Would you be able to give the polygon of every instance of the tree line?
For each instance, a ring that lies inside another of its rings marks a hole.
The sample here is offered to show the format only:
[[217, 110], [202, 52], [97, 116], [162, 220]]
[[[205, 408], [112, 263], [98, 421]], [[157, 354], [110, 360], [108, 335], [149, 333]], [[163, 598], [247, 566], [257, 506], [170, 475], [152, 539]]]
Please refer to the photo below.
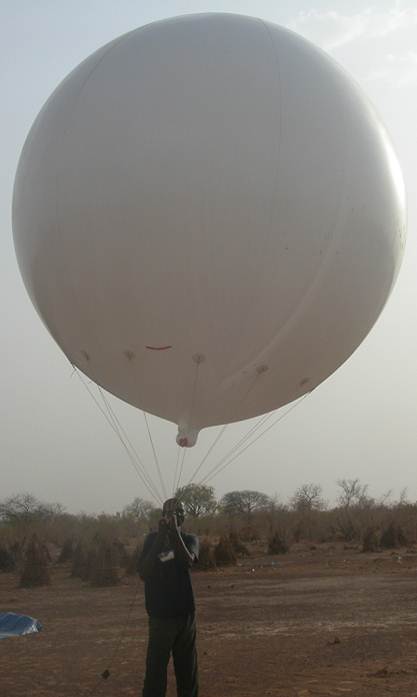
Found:
[[[410, 501], [405, 490], [398, 500], [393, 500], [389, 492], [378, 499], [370, 494], [369, 487], [358, 479], [342, 479], [338, 481], [339, 494], [335, 505], [331, 506], [325, 501], [320, 484], [307, 483], [297, 488], [286, 503], [257, 490], [237, 490], [228, 492], [218, 499], [212, 486], [191, 484], [181, 488], [175, 494], [182, 500], [188, 517], [186, 527], [201, 537], [200, 569], [210, 569], [223, 564], [237, 563], [238, 557], [286, 554], [300, 544], [341, 543], [347, 548], [371, 552], [407, 546], [417, 551], [417, 502]], [[157, 527], [162, 510], [145, 499], [137, 497], [116, 514], [70, 514], [59, 503], [44, 503], [28, 492], [0, 499], [0, 572], [18, 573], [21, 585], [44, 585], [48, 583], [50, 570], [64, 564], [68, 575], [94, 585], [109, 585], [119, 582], [123, 574], [136, 573], [137, 560], [145, 534]]]
[[[188, 528], [203, 536], [219, 536], [226, 531], [241, 531], [244, 536], [267, 537], [277, 530], [290, 542], [297, 542], [303, 539], [316, 542], [336, 540], [361, 542], [370, 529], [379, 537], [388, 525], [394, 524], [402, 528], [402, 539], [407, 538], [412, 544], [417, 537], [417, 503], [409, 500], [404, 490], [398, 500], [393, 500], [389, 491], [378, 499], [372, 496], [367, 485], [357, 479], [341, 479], [337, 482], [339, 491], [335, 505], [331, 506], [324, 498], [321, 484], [307, 483], [300, 486], [286, 502], [257, 490], [233, 490], [216, 499], [214, 487], [206, 485], [190, 484], [177, 490], [176, 495], [184, 504]], [[93, 515], [84, 513], [76, 514], [68, 513], [60, 503], [45, 503], [28, 493], [21, 493], [0, 500], [0, 537], [23, 536], [36, 531], [44, 538], [61, 545], [67, 537], [92, 539], [96, 535], [126, 539], [139, 538], [156, 527], [162, 512], [154, 503], [137, 496], [118, 513]]]

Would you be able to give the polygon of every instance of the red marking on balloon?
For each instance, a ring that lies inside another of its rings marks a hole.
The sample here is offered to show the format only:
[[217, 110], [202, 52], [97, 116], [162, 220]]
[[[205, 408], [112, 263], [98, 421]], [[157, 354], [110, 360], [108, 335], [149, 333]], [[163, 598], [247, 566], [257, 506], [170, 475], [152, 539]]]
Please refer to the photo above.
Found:
[[182, 437], [178, 439], [178, 445], [181, 447], [187, 447], [188, 445], [188, 438], [186, 437]]
[[147, 345], [145, 348], [149, 350], [160, 351], [167, 350], [172, 348], [172, 345], [160, 346], [151, 346]]

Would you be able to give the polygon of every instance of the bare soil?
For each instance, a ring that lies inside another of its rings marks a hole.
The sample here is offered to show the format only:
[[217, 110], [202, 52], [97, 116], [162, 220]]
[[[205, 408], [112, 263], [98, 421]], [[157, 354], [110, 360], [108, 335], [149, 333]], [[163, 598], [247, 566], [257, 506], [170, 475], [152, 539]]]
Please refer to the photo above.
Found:
[[[305, 547], [282, 557], [261, 557], [246, 559], [236, 567], [210, 572], [194, 572], [193, 579], [198, 609], [201, 697], [292, 697], [323, 696], [382, 697], [394, 694], [398, 697], [417, 697], [417, 550], [366, 554], [329, 545], [322, 545], [314, 549]], [[127, 578], [117, 587], [97, 589], [70, 578], [68, 568], [55, 567], [50, 587], [26, 590], [17, 587], [17, 579], [11, 574], [0, 574], [0, 610], [26, 613], [42, 620], [44, 631], [36, 635], [0, 640], [0, 697], [46, 697], [139, 696], [141, 692], [147, 635], [147, 621], [143, 606], [143, 587], [136, 577]], [[174, 677], [170, 668], [168, 696], [176, 695]], [[108, 668], [110, 676], [106, 681], [99, 676]]]

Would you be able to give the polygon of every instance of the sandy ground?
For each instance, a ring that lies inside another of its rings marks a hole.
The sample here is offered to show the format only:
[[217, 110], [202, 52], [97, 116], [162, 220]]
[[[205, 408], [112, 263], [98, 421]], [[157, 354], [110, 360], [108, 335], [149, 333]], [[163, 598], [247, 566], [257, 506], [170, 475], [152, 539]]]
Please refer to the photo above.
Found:
[[[366, 697], [381, 697], [394, 694], [398, 697], [417, 697], [417, 552], [407, 552], [364, 555], [356, 551], [322, 546], [313, 551], [308, 549], [282, 557], [268, 557], [245, 560], [237, 567], [215, 572], [195, 572], [193, 576], [198, 612], [201, 697], [306, 697], [310, 695]], [[39, 635], [0, 640], [0, 697], [84, 697], [99, 696], [118, 697], [140, 695], [146, 646], [147, 622], [143, 607], [143, 588], [136, 578], [125, 579], [118, 588], [95, 589], [68, 577], [68, 568], [55, 569], [51, 587], [32, 590], [19, 589], [14, 575], [0, 573], [0, 609], [29, 614], [43, 621], [44, 631]], [[175, 683], [170, 669], [168, 696], [175, 697]], [[106, 681], [99, 676], [107, 668], [112, 673]]]

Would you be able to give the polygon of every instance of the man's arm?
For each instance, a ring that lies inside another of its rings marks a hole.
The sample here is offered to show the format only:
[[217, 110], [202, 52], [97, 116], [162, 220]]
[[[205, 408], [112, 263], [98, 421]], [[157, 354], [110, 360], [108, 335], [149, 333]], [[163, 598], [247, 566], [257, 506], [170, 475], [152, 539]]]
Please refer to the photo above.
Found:
[[146, 549], [146, 542], [143, 551], [139, 559], [138, 566], [138, 571], [142, 580], [145, 580], [150, 577], [154, 569], [157, 558], [162, 549], [167, 532], [167, 523], [165, 519], [162, 519], [159, 523], [158, 532], [154, 539], [151, 543], [149, 549]]

